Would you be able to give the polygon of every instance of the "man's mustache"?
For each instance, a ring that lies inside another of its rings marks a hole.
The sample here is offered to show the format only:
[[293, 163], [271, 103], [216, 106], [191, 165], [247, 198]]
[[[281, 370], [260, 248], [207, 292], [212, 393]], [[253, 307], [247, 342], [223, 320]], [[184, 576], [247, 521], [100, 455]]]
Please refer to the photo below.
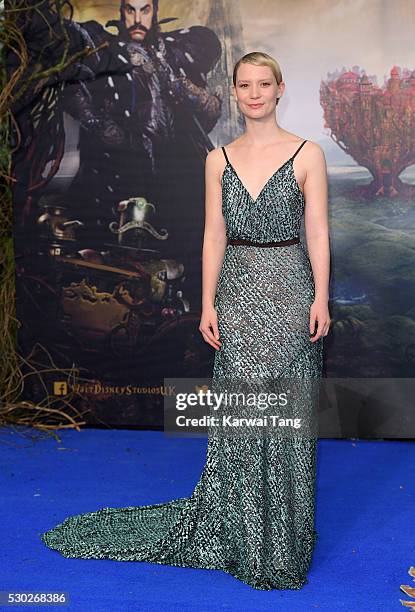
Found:
[[136, 30], [141, 30], [146, 33], [150, 30], [146, 27], [146, 26], [138, 24], [137, 25], [133, 25], [128, 28], [127, 31], [129, 33]]

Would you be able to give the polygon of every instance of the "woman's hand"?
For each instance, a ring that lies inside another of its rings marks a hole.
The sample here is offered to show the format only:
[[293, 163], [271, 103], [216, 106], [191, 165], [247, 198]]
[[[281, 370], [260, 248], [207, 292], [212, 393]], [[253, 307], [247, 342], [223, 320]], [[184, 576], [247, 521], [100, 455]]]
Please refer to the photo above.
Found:
[[313, 303], [310, 310], [310, 320], [309, 324], [310, 336], [312, 335], [315, 330], [316, 321], [318, 325], [316, 334], [314, 336], [310, 337], [310, 341], [313, 342], [317, 341], [321, 336], [327, 336], [329, 329], [331, 321], [329, 314], [327, 301], [321, 300], [316, 299]]
[[212, 305], [211, 307], [203, 307], [202, 314], [199, 329], [205, 341], [212, 345], [218, 351], [222, 343], [219, 340], [219, 334], [217, 320], [217, 314], [215, 309]]

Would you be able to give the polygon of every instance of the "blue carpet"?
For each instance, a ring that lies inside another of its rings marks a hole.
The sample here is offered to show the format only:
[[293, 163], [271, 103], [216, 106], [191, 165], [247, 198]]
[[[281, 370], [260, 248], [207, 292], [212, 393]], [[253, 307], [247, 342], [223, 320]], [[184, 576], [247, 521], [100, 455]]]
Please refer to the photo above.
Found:
[[[107, 612], [142, 611], [232, 610], [245, 611], [356, 610], [385, 611], [402, 609], [399, 599], [409, 599], [399, 588], [400, 584], [414, 584], [407, 571], [415, 562], [413, 543], [415, 463], [414, 442], [385, 441], [319, 440], [316, 527], [319, 537], [308, 576], [309, 583], [299, 591], [257, 591], [221, 571], [180, 568], [141, 562], [121, 562], [106, 560], [67, 559], [44, 545], [39, 536], [68, 516], [107, 507], [153, 504], [191, 494], [203, 468], [207, 441], [203, 438], [167, 438], [163, 432], [91, 429], [59, 432], [62, 443], [30, 429], [2, 428], [0, 432], [1, 540], [1, 590], [66, 591], [70, 597], [70, 606], [52, 609]], [[37, 610], [51, 609], [40, 605]]]

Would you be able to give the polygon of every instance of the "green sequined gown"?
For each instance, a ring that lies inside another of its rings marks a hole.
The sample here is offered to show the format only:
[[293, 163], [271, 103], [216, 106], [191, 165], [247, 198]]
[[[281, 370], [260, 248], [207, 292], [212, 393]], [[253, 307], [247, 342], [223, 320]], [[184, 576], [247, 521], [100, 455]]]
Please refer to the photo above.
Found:
[[[256, 437], [231, 437], [209, 434], [205, 466], [191, 496], [151, 505], [103, 509], [71, 517], [40, 536], [45, 544], [66, 557], [142, 561], [176, 566], [223, 570], [256, 589], [299, 589], [308, 582], [307, 576], [317, 535], [314, 526], [315, 495], [316, 437], [290, 439], [264, 435]], [[317, 379], [322, 375], [322, 338], [313, 344], [309, 339], [309, 310], [314, 297], [314, 284], [309, 258], [301, 243], [286, 246], [268, 247], [228, 245], [219, 277], [215, 301], [222, 346], [215, 354], [213, 385], [228, 377], [276, 380], [282, 376]], [[229, 238], [245, 238], [260, 242], [285, 240], [298, 236], [305, 203], [293, 171], [294, 158], [304, 141], [293, 156], [272, 175], [257, 198], [253, 201], [228, 159], [222, 178], [223, 212]], [[304, 407], [306, 413], [312, 401], [305, 397]]]

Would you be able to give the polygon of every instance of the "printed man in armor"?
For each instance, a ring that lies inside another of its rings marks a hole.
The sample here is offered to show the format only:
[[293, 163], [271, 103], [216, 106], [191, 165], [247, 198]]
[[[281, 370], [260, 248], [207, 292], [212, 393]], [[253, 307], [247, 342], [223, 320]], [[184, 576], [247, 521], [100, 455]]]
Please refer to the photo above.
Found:
[[[63, 21], [73, 51], [106, 43], [107, 47], [99, 50], [77, 64], [73, 64], [54, 78], [65, 82], [57, 109], [41, 120], [38, 146], [45, 150], [45, 139], [52, 131], [48, 122], [58, 121], [56, 112], [61, 109], [78, 120], [80, 125], [79, 144], [80, 166], [65, 195], [72, 217], [80, 219], [85, 225], [81, 233], [83, 243], [96, 248], [109, 242], [116, 243], [118, 239], [109, 228], [120, 218], [116, 207], [121, 200], [143, 196], [156, 207], [156, 213], [151, 222], [160, 233], [165, 228], [169, 235], [167, 240], [154, 243], [149, 235], [149, 247], [160, 249], [163, 256], [177, 258], [185, 264], [188, 278], [197, 276], [195, 296], [200, 292], [200, 264], [203, 233], [204, 203], [204, 165], [206, 154], [214, 146], [208, 136], [221, 115], [221, 94], [207, 90], [207, 75], [217, 63], [221, 53], [220, 42], [215, 33], [207, 27], [197, 26], [166, 32], [161, 31], [160, 25], [176, 18], [158, 19], [158, 0], [122, 0], [120, 7], [120, 19], [110, 21], [105, 25], [118, 27], [118, 35], [111, 34], [96, 20], [78, 23], [69, 18]], [[21, 25], [29, 44], [42, 46], [44, 22], [36, 11], [29, 22]], [[61, 31], [63, 19], [51, 12], [47, 16], [48, 27]], [[58, 146], [54, 137], [51, 148]], [[48, 53], [54, 53], [51, 44]], [[62, 49], [57, 48], [57, 58]]]
[[190, 262], [201, 247], [203, 218], [203, 176], [205, 155], [213, 147], [207, 135], [220, 117], [221, 101], [219, 94], [207, 92], [206, 74], [217, 64], [221, 51], [219, 39], [210, 28], [198, 26], [162, 33], [157, 17], [158, 0], [130, 0], [120, 5], [120, 20], [106, 23], [118, 27], [118, 36], [110, 35], [96, 20], [78, 24], [89, 33], [95, 45], [108, 40], [111, 54], [110, 74], [95, 80], [66, 88], [65, 110], [80, 121], [80, 169], [69, 191], [72, 201], [77, 202], [90, 227], [94, 226], [96, 234], [105, 236], [110, 221], [114, 219], [114, 208], [119, 201], [134, 196], [144, 196], [156, 206], [157, 222], [168, 230], [169, 236], [166, 246], [170, 255], [190, 255]]

